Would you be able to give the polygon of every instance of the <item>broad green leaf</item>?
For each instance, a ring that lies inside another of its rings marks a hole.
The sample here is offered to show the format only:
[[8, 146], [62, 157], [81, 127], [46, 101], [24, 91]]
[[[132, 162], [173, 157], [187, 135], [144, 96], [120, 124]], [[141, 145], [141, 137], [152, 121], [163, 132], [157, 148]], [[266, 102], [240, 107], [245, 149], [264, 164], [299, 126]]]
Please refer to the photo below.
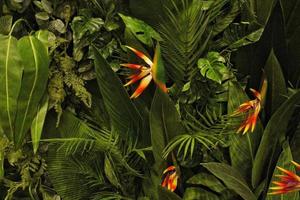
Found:
[[267, 175], [263, 173], [268, 169], [269, 164], [274, 158], [272, 156], [274, 152], [278, 142], [279, 138], [282, 138], [286, 133], [289, 120], [295, 109], [296, 104], [300, 103], [300, 90], [294, 94], [281, 105], [272, 116], [267, 125], [264, 131], [257, 153], [255, 157], [254, 163], [252, 171], [252, 184], [255, 188], [265, 177]]
[[169, 190], [160, 186], [158, 186], [158, 188], [159, 200], [181, 200], [181, 199], [176, 193], [172, 192]]
[[226, 186], [230, 189], [234, 191], [239, 195], [245, 200], [257, 200], [257, 198], [253, 193], [242, 176], [241, 175], [238, 170], [226, 164], [220, 163], [215, 163], [211, 162], [213, 163], [206, 163], [201, 165], [204, 166], [204, 167], [218, 178], [223, 181]]
[[[278, 166], [285, 169], [293, 172], [296, 173], [296, 171], [295, 167], [291, 162], [293, 159], [292, 153], [289, 145], [286, 141], [283, 145], [283, 149], [281, 154], [278, 160], [277, 165]], [[267, 195], [266, 200], [298, 200], [299, 198], [299, 192], [294, 192], [285, 194], [277, 195]], [[274, 181], [278, 181], [279, 179], [280, 178], [275, 176], [278, 175], [282, 174], [282, 172], [276, 168], [273, 173], [272, 179], [272, 183]], [[273, 192], [269, 188], [268, 193]], [[274, 187], [274, 185], [271, 186]]]
[[130, 99], [128, 94], [125, 90], [120, 80], [117, 76], [113, 71], [110, 66], [95, 47], [93, 47], [93, 50], [95, 58], [95, 68], [97, 80], [103, 99], [107, 112], [110, 117], [112, 130], [116, 131], [124, 138], [126, 138], [126, 133], [129, 133], [132, 138], [137, 138], [137, 133], [140, 128], [142, 124], [142, 120], [140, 115], [138, 111]]
[[219, 179], [218, 179], [214, 176], [210, 174], [204, 173], [200, 173], [193, 176], [189, 179], [187, 180], [187, 184], [200, 185], [205, 186], [218, 193], [220, 193], [225, 190], [226, 190], [226, 187], [221, 183]]
[[137, 19], [128, 16], [122, 15], [124, 14], [119, 14], [126, 26], [135, 36], [137, 38], [143, 43], [149, 46], [153, 46], [152, 38], [158, 41], [161, 41], [162, 39], [160, 35], [150, 26], [141, 20]]
[[164, 149], [170, 140], [176, 136], [180, 135], [180, 134], [184, 133], [184, 129], [181, 123], [179, 115], [172, 100], [168, 96], [168, 95], [157, 88], [152, 103], [150, 111], [150, 125], [151, 137], [153, 153], [155, 159], [157, 170], [163, 172], [163, 166], [164, 160], [162, 157], [162, 153]]
[[198, 68], [199, 68], [202, 75], [203, 76], [216, 82], [220, 84], [222, 83], [224, 73], [225, 73], [228, 71], [226, 66], [224, 65], [225, 61], [225, 60], [219, 53], [215, 52], [209, 52], [206, 58], [202, 58], [198, 60]]
[[46, 30], [40, 30], [35, 33], [35, 37], [41, 41], [45, 46], [47, 49], [47, 53], [48, 51], [48, 49], [51, 45], [49, 41], [49, 38], [50, 32]]
[[9, 139], [13, 140], [14, 127], [14, 123], [16, 115], [17, 109], [17, 101], [19, 93], [21, 86], [22, 75], [23, 69], [22, 61], [17, 47], [17, 41], [14, 37], [10, 36], [4, 36], [0, 34], [0, 42], [1, 46], [0, 51], [0, 111], [1, 109], [0, 116], [0, 124], [4, 132]]
[[[257, 19], [258, 22], [263, 25], [266, 25], [276, 4], [277, 2], [277, 0], [265, 0], [263, 1], [259, 0], [255, 0], [255, 11]], [[252, 1], [254, 0], [249, 0]]]
[[31, 136], [33, 148], [34, 153], [36, 153], [38, 149], [41, 136], [45, 120], [48, 109], [48, 104], [49, 98], [47, 94], [45, 94], [40, 103], [38, 106], [37, 113], [33, 122], [31, 126]]
[[[238, 169], [241, 174], [246, 178], [247, 182], [251, 180], [251, 171], [253, 164], [255, 154], [259, 145], [262, 133], [263, 132], [261, 124], [259, 120], [253, 133], [249, 132], [244, 135], [240, 134], [235, 134], [231, 136], [229, 151], [230, 154], [231, 164], [234, 168]], [[241, 104], [249, 100], [249, 99], [244, 91], [241, 87], [238, 82], [234, 81], [229, 81], [229, 91], [228, 106], [227, 106], [229, 114], [233, 113]]]
[[42, 97], [46, 89], [48, 79], [49, 63], [49, 59], [46, 48], [43, 43], [33, 36], [25, 36], [18, 41], [18, 48], [22, 59], [24, 64], [24, 70], [20, 94], [18, 100], [17, 114], [15, 124], [15, 133], [14, 141], [16, 146], [20, 147], [26, 134], [30, 128], [35, 116], [37, 112], [37, 108]]
[[265, 106], [266, 106], [266, 110], [270, 112], [270, 116], [275, 112], [284, 101], [286, 96], [287, 96], [287, 88], [285, 82], [284, 76], [280, 65], [273, 50], [272, 50], [267, 61], [265, 66], [265, 70], [268, 82], [268, 94], [267, 98], [268, 100]]

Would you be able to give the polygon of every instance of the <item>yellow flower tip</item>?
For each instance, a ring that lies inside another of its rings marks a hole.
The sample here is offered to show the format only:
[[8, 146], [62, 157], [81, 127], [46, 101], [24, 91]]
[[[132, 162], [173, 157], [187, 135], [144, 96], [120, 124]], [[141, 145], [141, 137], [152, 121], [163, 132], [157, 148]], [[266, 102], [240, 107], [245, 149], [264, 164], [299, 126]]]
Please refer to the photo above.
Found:
[[300, 168], [300, 164], [296, 163], [298, 162], [292, 161], [290, 162], [295, 165], [299, 170]]

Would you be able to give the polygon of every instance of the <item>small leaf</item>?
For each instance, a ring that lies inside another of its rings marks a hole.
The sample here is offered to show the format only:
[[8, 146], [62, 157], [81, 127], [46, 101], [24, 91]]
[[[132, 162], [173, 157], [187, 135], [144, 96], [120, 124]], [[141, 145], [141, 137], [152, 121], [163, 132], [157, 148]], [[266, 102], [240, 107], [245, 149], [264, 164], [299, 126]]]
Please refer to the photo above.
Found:
[[135, 36], [137, 38], [143, 43], [149, 46], [153, 46], [152, 38], [158, 41], [162, 41], [162, 39], [160, 35], [150, 26], [141, 20], [137, 19], [128, 16], [122, 15], [124, 14], [119, 14], [126, 26]]
[[202, 58], [198, 60], [198, 68], [199, 68], [202, 75], [203, 76], [208, 78], [220, 84], [222, 83], [223, 78], [223, 74], [227, 72], [225, 71], [228, 71], [227, 67], [224, 64], [225, 60], [219, 53], [215, 52], [209, 52], [206, 58]]
[[213, 163], [206, 163], [201, 165], [204, 166], [204, 167], [218, 178], [221, 179], [228, 188], [234, 191], [238, 194], [245, 200], [257, 200], [257, 198], [250, 189], [249, 187], [243, 178], [236, 169], [226, 164], [220, 163], [215, 163], [211, 162]]
[[12, 26], [13, 17], [10, 15], [4, 15], [6, 16], [1, 16], [0, 19], [0, 34], [4, 34], [5, 35], [9, 34], [10, 31]]

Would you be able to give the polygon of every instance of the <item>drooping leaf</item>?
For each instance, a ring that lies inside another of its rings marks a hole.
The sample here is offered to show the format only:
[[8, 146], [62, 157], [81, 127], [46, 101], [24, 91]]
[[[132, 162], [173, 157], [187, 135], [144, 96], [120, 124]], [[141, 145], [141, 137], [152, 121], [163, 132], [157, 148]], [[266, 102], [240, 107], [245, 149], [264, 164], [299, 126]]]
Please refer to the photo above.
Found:
[[17, 102], [21, 85], [23, 67], [21, 58], [17, 48], [17, 41], [15, 37], [9, 36], [4, 36], [0, 34], [0, 42], [1, 44], [0, 53], [0, 111], [1, 109], [0, 116], [0, 124], [4, 132], [9, 139], [13, 139], [14, 127], [14, 123], [17, 111]]
[[157, 170], [163, 171], [164, 160], [162, 157], [162, 153], [164, 149], [170, 140], [175, 137], [183, 133], [184, 129], [181, 123], [179, 115], [172, 100], [168, 96], [168, 95], [163, 92], [159, 89], [157, 89], [154, 96], [151, 107], [150, 112], [150, 126], [152, 146], [153, 154], [155, 159]]
[[238, 170], [226, 164], [220, 163], [206, 163], [201, 165], [204, 166], [204, 167], [218, 178], [221, 179], [228, 188], [234, 191], [239, 195], [245, 200], [256, 200], [257, 198], [253, 193], [242, 176], [241, 175]]
[[232, 41], [232, 43], [227, 47], [230, 49], [235, 50], [241, 47], [257, 42], [261, 37], [263, 33], [264, 29], [262, 28], [259, 29], [247, 35], [242, 38], [241, 38], [236, 41]]
[[188, 184], [199, 185], [205, 186], [218, 193], [220, 193], [226, 189], [226, 187], [213, 175], [206, 173], [200, 173], [193, 176], [189, 179], [187, 181]]
[[272, 116], [267, 125], [265, 129], [258, 149], [256, 154], [252, 171], [252, 185], [255, 187], [264, 179], [267, 174], [264, 174], [265, 171], [268, 170], [269, 163], [278, 158], [273, 158], [273, 154], [280, 138], [282, 138], [286, 133], [289, 120], [295, 108], [296, 104], [300, 102], [300, 90], [294, 94], [281, 105]]
[[141, 126], [142, 122], [141, 117], [138, 111], [134, 105], [129, 98], [129, 96], [122, 85], [121, 81], [113, 71], [110, 66], [101, 55], [99, 51], [94, 47], [93, 48], [95, 59], [95, 68], [97, 79], [98, 84], [103, 98], [104, 103], [111, 121], [112, 130], [116, 131], [122, 136], [126, 139], [126, 133], [129, 133], [133, 138], [137, 138], [137, 132]]
[[22, 80], [22, 84], [20, 94], [18, 99], [18, 103], [17, 114], [15, 124], [15, 131], [16, 133], [14, 139], [15, 144], [19, 147], [22, 143], [25, 136], [29, 129], [36, 114], [39, 103], [45, 91], [47, 83], [48, 78], [49, 64], [49, 60], [46, 48], [43, 43], [33, 36], [25, 36], [18, 41], [18, 48], [22, 59], [24, 64], [24, 71]]
[[268, 95], [267, 97], [269, 101], [266, 104], [266, 108], [269, 112], [270, 117], [279, 107], [284, 101], [285, 100], [285, 96], [287, 96], [287, 88], [285, 82], [284, 76], [280, 65], [273, 50], [272, 50], [267, 61], [265, 68], [265, 70], [267, 78], [269, 84], [268, 88]]
[[[277, 165], [278, 166], [285, 169], [294, 172], [292, 173], [296, 173], [295, 166], [290, 162], [294, 160], [293, 159], [292, 153], [288, 142], [284, 142], [282, 148], [282, 152], [278, 160]], [[298, 200], [299, 198], [299, 192], [292, 192], [290, 193], [278, 195], [267, 195], [266, 200]], [[278, 181], [279, 177], [276, 177], [276, 175], [279, 175], [283, 173], [280, 170], [276, 169], [275, 169], [273, 173], [272, 179], [272, 183], [274, 181]], [[268, 193], [273, 192], [269, 188]]]
[[[246, 180], [250, 182], [251, 176], [251, 171], [253, 164], [254, 158], [263, 132], [261, 124], [259, 120], [253, 133], [246, 133], [246, 135], [239, 134], [235, 134], [231, 136], [230, 146], [229, 149], [231, 161], [231, 165], [235, 168], [239, 170], [239, 172], [243, 175]], [[229, 114], [233, 113], [241, 104], [249, 100], [246, 94], [241, 87], [238, 82], [232, 80], [229, 84], [229, 88], [228, 111]]]
[[154, 39], [158, 41], [161, 41], [162, 39], [160, 35], [150, 26], [141, 20], [137, 19], [128, 16], [122, 15], [124, 14], [119, 14], [126, 26], [135, 36], [137, 38], [143, 43], [149, 46], [153, 46], [153, 42], [152, 39]]
[[31, 136], [33, 148], [34, 153], [36, 153], [38, 149], [41, 136], [45, 120], [48, 109], [48, 106], [49, 98], [47, 94], [45, 94], [40, 103], [37, 110], [38, 110], [36, 115], [31, 126]]

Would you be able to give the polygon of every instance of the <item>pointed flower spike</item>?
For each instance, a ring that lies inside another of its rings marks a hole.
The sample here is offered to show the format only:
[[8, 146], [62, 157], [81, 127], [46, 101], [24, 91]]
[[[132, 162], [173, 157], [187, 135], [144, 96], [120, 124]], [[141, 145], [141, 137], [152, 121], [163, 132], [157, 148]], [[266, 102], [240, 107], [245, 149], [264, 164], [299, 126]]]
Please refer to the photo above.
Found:
[[156, 46], [153, 62], [153, 64], [151, 68], [151, 72], [153, 77], [154, 82], [165, 92], [167, 92], [167, 89], [165, 83], [165, 73], [164, 66], [162, 60], [161, 52], [159, 42]]
[[[283, 194], [291, 192], [295, 192], [300, 190], [300, 177], [295, 173], [291, 171], [285, 169], [278, 166], [277, 169], [281, 171], [284, 174], [282, 175], [274, 175], [279, 178], [281, 179], [278, 181], [273, 181], [272, 183], [277, 186], [273, 187], [270, 187], [270, 190], [275, 190], [271, 192], [268, 194], [274, 195], [279, 194]], [[291, 162], [299, 169], [299, 164], [293, 161]]]
[[132, 51], [139, 57], [145, 61], [150, 67], [153, 65], [153, 62], [143, 53], [142, 52], [135, 49], [129, 46], [124, 46], [126, 47]]
[[152, 79], [151, 75], [149, 75], [147, 76], [141, 80], [140, 84], [139, 85], [135, 91], [131, 96], [130, 98], [136, 98], [141, 95], [141, 94], [146, 88], [150, 83]]
[[166, 187], [167, 188], [171, 191], [172, 191], [172, 192], [176, 190], [178, 182], [178, 175], [177, 175], [175, 166], [169, 166], [163, 173], [164, 177], [162, 181], [162, 187]]

